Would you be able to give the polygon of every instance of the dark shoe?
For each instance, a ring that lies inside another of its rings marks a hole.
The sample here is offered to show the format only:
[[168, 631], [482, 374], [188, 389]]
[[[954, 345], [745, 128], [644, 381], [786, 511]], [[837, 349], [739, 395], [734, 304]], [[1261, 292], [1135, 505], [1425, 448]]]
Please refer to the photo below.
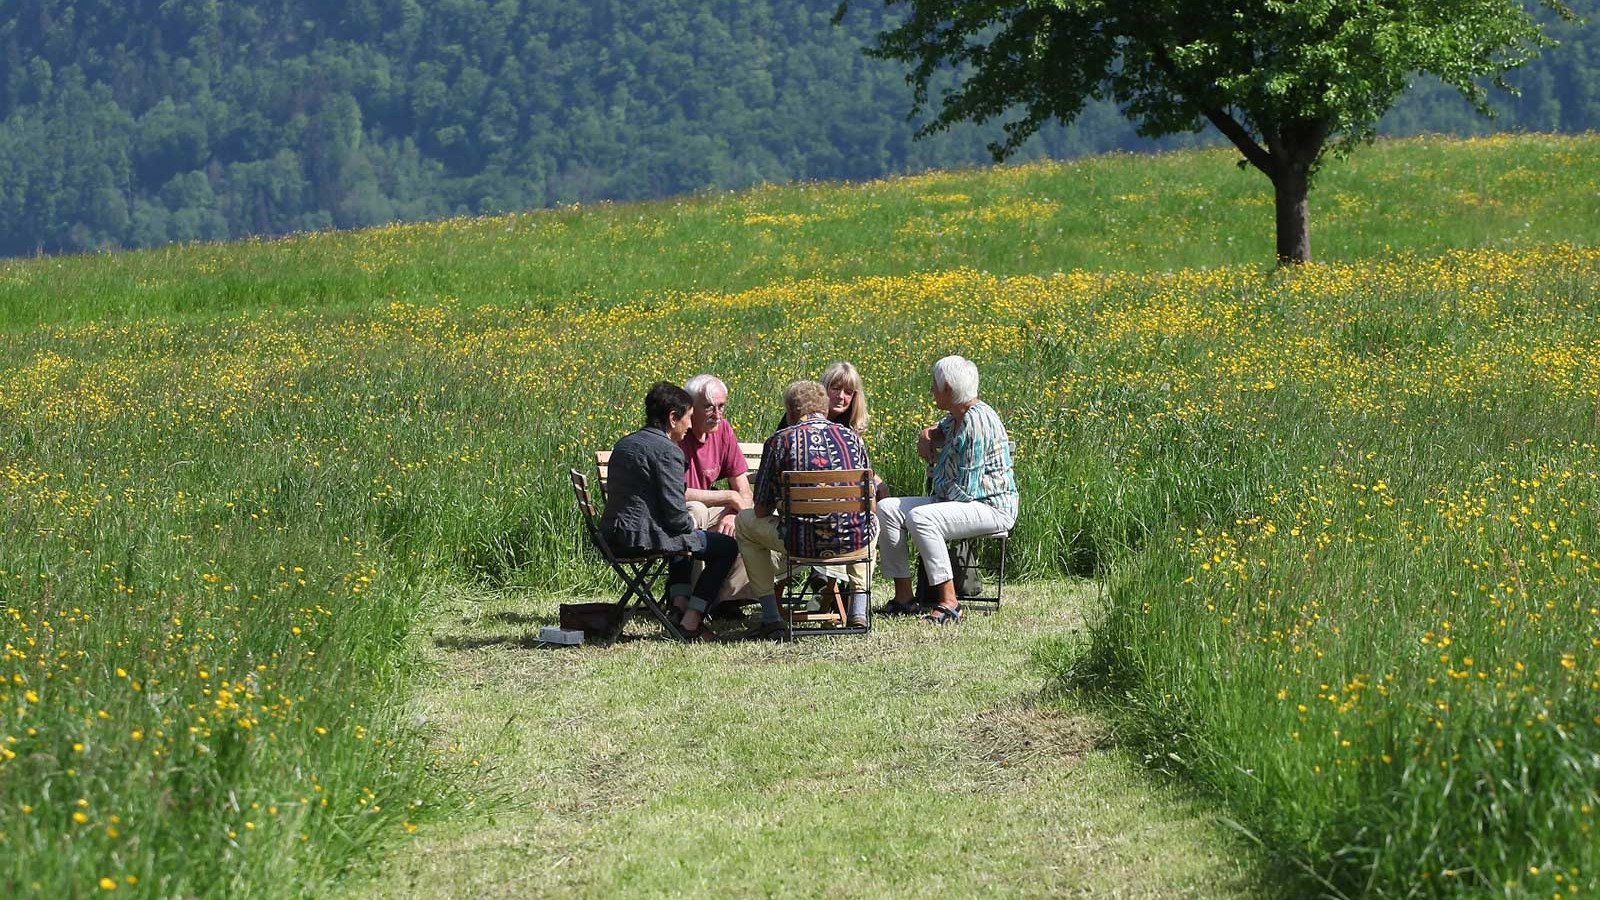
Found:
[[720, 640], [719, 636], [703, 623], [698, 628], [694, 629], [683, 628], [680, 624], [679, 629], [684, 643], [714, 643]]
[[707, 613], [707, 618], [717, 621], [741, 621], [744, 617], [742, 605], [734, 600], [718, 602], [710, 607]]
[[784, 641], [788, 639], [788, 629], [782, 621], [773, 623], [761, 622], [749, 629], [743, 636], [743, 640], [752, 641]]
[[891, 601], [879, 610], [879, 615], [892, 616], [912, 616], [921, 614], [922, 610], [914, 603], [903, 603], [899, 601]]
[[932, 624], [945, 625], [959, 622], [962, 616], [962, 611], [959, 605], [953, 609], [942, 606], [936, 606], [923, 616], [924, 620]]

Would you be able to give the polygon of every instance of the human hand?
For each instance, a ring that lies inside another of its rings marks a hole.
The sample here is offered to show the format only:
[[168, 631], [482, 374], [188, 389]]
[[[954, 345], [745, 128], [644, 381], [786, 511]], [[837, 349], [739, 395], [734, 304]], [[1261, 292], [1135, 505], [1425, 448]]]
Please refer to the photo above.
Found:
[[722, 515], [713, 525], [711, 530], [715, 532], [729, 537], [733, 537], [735, 533], [735, 515]]
[[728, 491], [725, 506], [733, 514], [735, 514], [749, 508], [753, 505], [753, 501], [738, 491]]
[[934, 459], [936, 449], [932, 435], [931, 429], [924, 429], [918, 434], [917, 453], [926, 463], [932, 463]]

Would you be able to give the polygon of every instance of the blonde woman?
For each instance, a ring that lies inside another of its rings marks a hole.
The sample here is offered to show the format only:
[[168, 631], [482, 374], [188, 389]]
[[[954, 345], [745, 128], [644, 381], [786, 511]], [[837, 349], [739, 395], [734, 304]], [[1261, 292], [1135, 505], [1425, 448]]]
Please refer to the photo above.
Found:
[[848, 427], [860, 434], [865, 431], [869, 419], [867, 398], [858, 370], [848, 361], [835, 361], [826, 368], [820, 380], [827, 392], [829, 406], [827, 417], [831, 422]]
[[[865, 430], [868, 422], [868, 403], [859, 373], [851, 363], [844, 361], [836, 361], [828, 365], [819, 381], [826, 389], [828, 406], [825, 416], [831, 423], [847, 427], [860, 434]], [[774, 432], [792, 425], [786, 415], [780, 417]]]

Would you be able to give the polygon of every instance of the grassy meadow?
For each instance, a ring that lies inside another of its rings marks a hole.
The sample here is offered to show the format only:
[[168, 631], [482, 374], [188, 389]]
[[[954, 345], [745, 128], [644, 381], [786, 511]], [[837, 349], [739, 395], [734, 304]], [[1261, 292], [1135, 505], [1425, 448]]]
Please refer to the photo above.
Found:
[[610, 647], [552, 650], [529, 644], [527, 631], [556, 618], [545, 597], [530, 592], [442, 589], [430, 594], [430, 618], [417, 636], [425, 667], [410, 707], [438, 740], [456, 740], [461, 753], [491, 762], [484, 789], [463, 814], [421, 829], [367, 878], [351, 878], [337, 893], [354, 898], [484, 898], [529, 896], [1073, 896], [1249, 898], [1272, 890], [1251, 847], [1217, 820], [1215, 804], [1178, 784], [1153, 784], [1137, 757], [1115, 746], [1101, 715], [1052, 691], [1044, 692], [1035, 655], [1042, 638], [1080, 637], [1098, 586], [1077, 581], [1007, 587], [1005, 612], [941, 631], [910, 620], [883, 620], [861, 639], [686, 647], [658, 640], [626, 640]]
[[933, 417], [926, 367], [945, 352], [971, 356], [1016, 442], [1023, 511], [1011, 546], [1019, 575], [1100, 574], [1109, 591], [1091, 643], [1039, 638], [1048, 679], [1097, 689], [1124, 740], [1221, 797], [1243, 828], [1331, 894], [1585, 895], [1600, 892], [1600, 845], [1593, 833], [1600, 780], [1600, 296], [1600, 139], [1533, 137], [1384, 143], [1329, 166], [1312, 194], [1314, 266], [1271, 270], [1271, 194], [1220, 151], [948, 173], [850, 187], [818, 185], [145, 253], [0, 262], [0, 629], [0, 891], [60, 896], [119, 890], [151, 895], [314, 893], [432, 817], [447, 816], [486, 759], [458, 745], [433, 743], [401, 711], [418, 677], [406, 635], [438, 586], [531, 593], [543, 607], [611, 587], [583, 549], [564, 472], [636, 425], [638, 399], [650, 381], [715, 370], [730, 383], [733, 426], [752, 440], [776, 417], [780, 387], [841, 357], [860, 366], [874, 407], [867, 447], [893, 488], [921, 485], [911, 434]]

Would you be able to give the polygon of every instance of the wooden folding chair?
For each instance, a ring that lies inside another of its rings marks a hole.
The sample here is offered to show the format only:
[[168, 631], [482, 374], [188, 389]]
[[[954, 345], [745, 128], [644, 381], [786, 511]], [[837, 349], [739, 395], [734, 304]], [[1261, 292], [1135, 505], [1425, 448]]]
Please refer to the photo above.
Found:
[[[836, 555], [815, 557], [787, 555], [786, 584], [779, 604], [788, 636], [862, 634], [870, 632], [872, 612], [868, 603], [868, 623], [864, 626], [849, 626], [847, 614], [848, 589], [834, 590], [829, 603], [827, 594], [797, 570], [810, 566], [864, 564], [870, 578], [875, 542], [869, 537], [864, 546], [856, 550]], [[875, 514], [875, 487], [872, 469], [824, 471], [786, 471], [780, 474], [777, 515], [790, 527], [806, 527], [801, 523], [789, 523], [799, 516], [860, 513], [870, 517]], [[809, 611], [812, 599], [818, 601], [819, 610]]]
[[633, 556], [619, 556], [612, 550], [598, 530], [598, 519], [591, 499], [587, 477], [576, 469], [569, 469], [569, 477], [591, 546], [611, 568], [622, 582], [623, 590], [616, 603], [619, 609], [616, 625], [612, 633], [602, 636], [606, 643], [616, 640], [631, 615], [648, 615], [657, 620], [669, 637], [680, 641], [684, 640], [682, 632], [657, 597], [657, 590], [667, 574], [669, 562], [680, 554], [664, 552]]

